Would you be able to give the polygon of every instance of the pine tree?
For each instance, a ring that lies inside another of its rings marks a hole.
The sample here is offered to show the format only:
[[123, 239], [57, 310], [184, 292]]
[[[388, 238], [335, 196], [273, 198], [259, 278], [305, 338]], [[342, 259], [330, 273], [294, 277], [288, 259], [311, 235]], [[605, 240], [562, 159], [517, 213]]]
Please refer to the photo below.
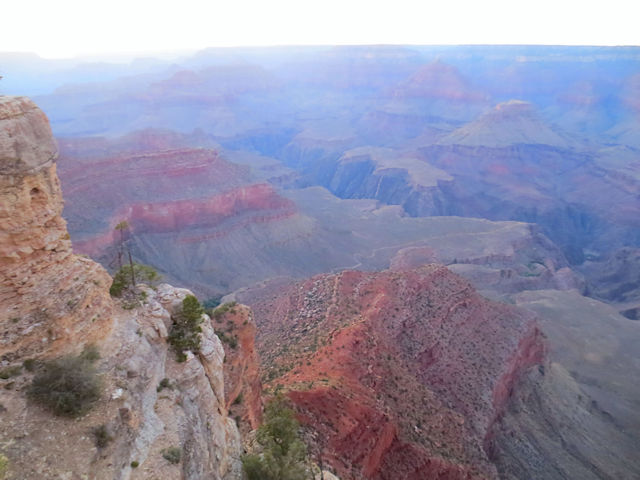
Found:
[[295, 417], [293, 410], [287, 407], [283, 398], [277, 397], [268, 404], [265, 409], [264, 424], [257, 430], [257, 441], [264, 448], [260, 455], [253, 454], [244, 456], [242, 460], [244, 468], [249, 480], [306, 480], [311, 478], [306, 467], [306, 447], [298, 435], [299, 424]]

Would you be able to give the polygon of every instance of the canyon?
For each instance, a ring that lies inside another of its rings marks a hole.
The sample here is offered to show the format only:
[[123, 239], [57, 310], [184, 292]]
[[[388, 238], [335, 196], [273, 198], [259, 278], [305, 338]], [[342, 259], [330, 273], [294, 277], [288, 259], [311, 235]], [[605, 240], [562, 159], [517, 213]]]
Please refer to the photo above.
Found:
[[[125, 77], [106, 63], [97, 82], [69, 82], [37, 90], [36, 100], [51, 120], [54, 140], [45, 115], [27, 98], [0, 96], [1, 188], [0, 270], [3, 276], [0, 360], [4, 368], [80, 352], [97, 344], [106, 394], [91, 412], [77, 421], [53, 418], [24, 397], [32, 372], [2, 381], [0, 451], [10, 459], [13, 478], [74, 478], [72, 472], [105, 478], [242, 478], [240, 456], [253, 442], [265, 401], [282, 394], [294, 409], [312, 460], [344, 479], [637, 479], [640, 345], [638, 255], [640, 240], [640, 172], [637, 48], [366, 46], [209, 50], [165, 64], [133, 65]], [[224, 306], [203, 317], [202, 351], [178, 363], [166, 341], [173, 317], [189, 294]], [[166, 284], [139, 287], [145, 295], [133, 307], [109, 296], [108, 289], [123, 246], [140, 262], [157, 268]], [[107, 448], [95, 448], [90, 429], [103, 423], [115, 439]], [[181, 464], [169, 464], [161, 454], [173, 445], [186, 445]], [[73, 439], [72, 451], [59, 446], [60, 435]]]
[[[130, 307], [113, 300], [109, 294], [111, 277], [99, 264], [73, 253], [62, 212], [62, 196], [56, 170], [57, 151], [46, 116], [28, 98], [0, 96], [0, 158], [2, 165], [0, 189], [2, 228], [0, 239], [2, 286], [0, 297], [2, 339], [0, 347], [3, 374], [0, 395], [0, 443], [3, 456], [9, 463], [9, 479], [72, 478], [121, 479], [138, 478], [241, 478], [241, 440], [235, 421], [228, 416], [224, 390], [223, 347], [207, 316], [202, 326], [202, 348], [197, 356], [190, 354], [184, 363], [177, 363], [167, 341], [173, 315], [190, 291], [163, 284], [154, 289], [144, 287], [143, 299]], [[56, 417], [27, 396], [31, 379], [39, 373], [39, 364], [66, 355], [75, 355], [89, 348], [95, 349], [103, 394], [91, 411], [78, 418]], [[183, 453], [180, 466], [166, 461], [162, 453], [172, 447]], [[96, 443], [95, 431], [104, 431], [104, 444]], [[164, 382], [171, 387], [164, 390], [159, 387]]]

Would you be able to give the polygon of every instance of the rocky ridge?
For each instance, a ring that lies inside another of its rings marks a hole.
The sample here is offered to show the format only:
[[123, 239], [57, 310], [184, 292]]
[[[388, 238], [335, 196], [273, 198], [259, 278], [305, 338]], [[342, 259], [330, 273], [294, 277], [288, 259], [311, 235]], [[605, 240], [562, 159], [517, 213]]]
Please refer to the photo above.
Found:
[[492, 425], [505, 409], [515, 384], [524, 372], [544, 361], [544, 339], [531, 315], [507, 306], [489, 302], [478, 295], [466, 281], [441, 266], [430, 265], [411, 270], [372, 273], [348, 271], [333, 275], [320, 275], [252, 303], [259, 328], [258, 348], [264, 363], [264, 378], [272, 388], [285, 390], [307, 426], [315, 431], [319, 442], [317, 447], [342, 478], [360, 479], [425, 478], [460, 479], [499, 478], [484, 449], [491, 436]]
[[[224, 387], [224, 349], [207, 316], [203, 317], [200, 352], [196, 355], [189, 352], [185, 362], [178, 362], [167, 341], [173, 315], [189, 291], [162, 284], [155, 290], [140, 284], [138, 301], [126, 304], [114, 303], [108, 293], [111, 278], [102, 267], [90, 260], [73, 254], [62, 213], [62, 197], [55, 167], [56, 148], [45, 115], [25, 97], [0, 97], [0, 159], [3, 163], [0, 178], [0, 215], [3, 224], [0, 233], [0, 272], [4, 279], [0, 293], [2, 341], [0, 351], [3, 373], [0, 392], [0, 452], [9, 459], [8, 479], [143, 479], [162, 478], [209, 479], [236, 479], [242, 476], [239, 458], [242, 451], [237, 425], [228, 415]], [[58, 417], [28, 398], [27, 391], [40, 361], [66, 354], [76, 354], [92, 343], [101, 354], [96, 363], [103, 387], [102, 395], [90, 411], [77, 418]], [[167, 461], [167, 451], [179, 452], [179, 462]]]

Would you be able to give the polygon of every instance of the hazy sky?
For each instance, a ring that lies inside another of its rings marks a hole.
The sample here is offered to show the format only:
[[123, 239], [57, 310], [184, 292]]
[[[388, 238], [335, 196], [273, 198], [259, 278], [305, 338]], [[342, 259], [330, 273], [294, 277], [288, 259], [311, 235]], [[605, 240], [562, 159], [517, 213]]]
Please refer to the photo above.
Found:
[[3, 0], [1, 9], [0, 51], [31, 51], [46, 57], [68, 57], [81, 54], [132, 53], [198, 49], [213, 46], [315, 44], [541, 44], [590, 45], [640, 45], [639, 16], [632, 0], [583, 1], [565, 0], [456, 0], [418, 1], [396, 0], [313, 0], [171, 0]]

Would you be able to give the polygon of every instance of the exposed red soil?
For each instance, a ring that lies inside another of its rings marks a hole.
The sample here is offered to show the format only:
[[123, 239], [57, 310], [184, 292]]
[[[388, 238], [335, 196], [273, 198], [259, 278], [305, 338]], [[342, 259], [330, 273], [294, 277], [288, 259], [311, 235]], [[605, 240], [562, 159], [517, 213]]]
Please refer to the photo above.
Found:
[[264, 375], [272, 387], [283, 387], [299, 413], [301, 421], [315, 431], [322, 454], [343, 479], [464, 479], [497, 478], [497, 473], [483, 449], [492, 424], [503, 411], [516, 382], [523, 372], [544, 360], [544, 343], [533, 317], [512, 307], [491, 302], [478, 295], [468, 283], [442, 266], [430, 265], [418, 269], [375, 273], [346, 271], [336, 275], [321, 275], [286, 288], [284, 292], [260, 299], [253, 304], [259, 331], [258, 347], [265, 366]]

